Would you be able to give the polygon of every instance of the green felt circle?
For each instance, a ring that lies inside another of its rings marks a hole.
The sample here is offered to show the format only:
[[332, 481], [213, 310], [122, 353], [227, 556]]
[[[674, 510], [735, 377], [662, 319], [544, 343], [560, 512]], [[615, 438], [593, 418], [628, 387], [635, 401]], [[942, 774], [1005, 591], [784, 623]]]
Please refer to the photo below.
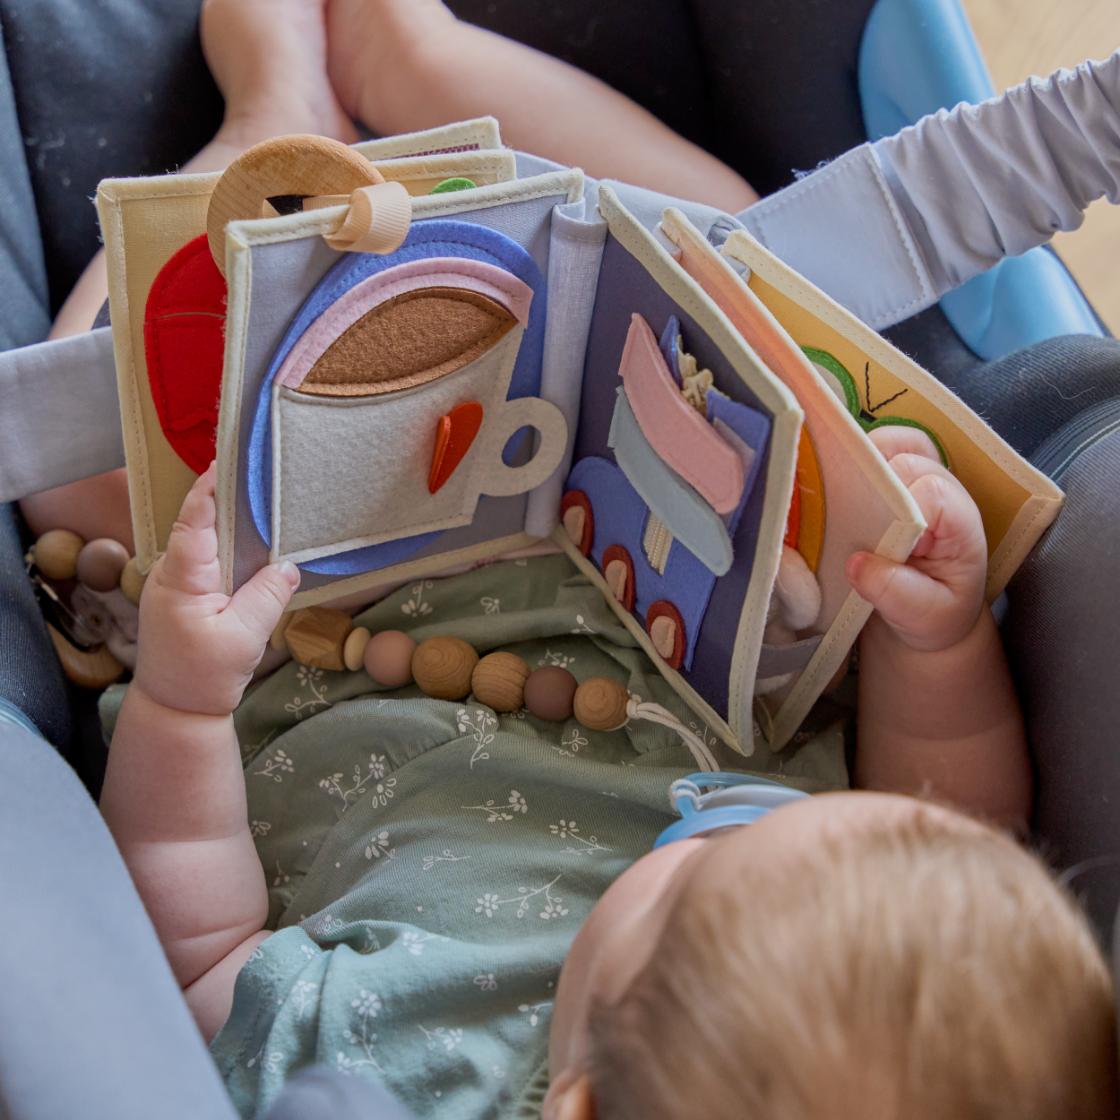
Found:
[[840, 384], [844, 395], [845, 406], [854, 418], [859, 419], [861, 411], [861, 404], [854, 379], [844, 365], [829, 352], [810, 346], [801, 346], [802, 351], [811, 362], [822, 367], [834, 376]]
[[477, 184], [468, 177], [451, 177], [437, 184], [430, 192], [430, 194], [448, 193], [463, 190], [476, 188]]
[[917, 421], [905, 417], [888, 416], [869, 421], [860, 419], [865, 431], [870, 432], [875, 429], [888, 426], [899, 426], [915, 428], [923, 432], [930, 438], [938, 452], [942, 465], [948, 469], [949, 465], [947, 453], [942, 443], [935, 433], [927, 426]]

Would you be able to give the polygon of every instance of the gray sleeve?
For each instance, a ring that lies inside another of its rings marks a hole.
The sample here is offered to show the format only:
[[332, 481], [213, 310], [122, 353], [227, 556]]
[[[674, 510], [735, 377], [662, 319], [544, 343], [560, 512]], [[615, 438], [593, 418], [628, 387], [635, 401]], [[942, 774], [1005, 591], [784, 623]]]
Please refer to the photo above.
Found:
[[1076, 229], [1088, 204], [1101, 196], [1120, 202], [1120, 55], [1119, 51], [1103, 63], [1088, 62], [1073, 71], [1061, 71], [1045, 81], [1033, 79], [977, 106], [965, 104], [928, 116], [894, 136], [860, 146], [742, 212], [738, 218], [757, 240], [875, 329], [884, 329], [934, 304], [944, 294], [1010, 256], [1047, 242], [1057, 230]]
[[936, 289], [948, 291], [1008, 256], [1018, 255], [1049, 240], [1055, 232], [1080, 227], [1086, 206], [1104, 195], [1113, 203], [1120, 201], [1120, 55], [1119, 51], [1103, 62], [1085, 62], [1075, 70], [1060, 70], [1045, 81], [1034, 78], [981, 105], [962, 104], [950, 111], [943, 110], [873, 145], [879, 162], [902, 210], [907, 215]]

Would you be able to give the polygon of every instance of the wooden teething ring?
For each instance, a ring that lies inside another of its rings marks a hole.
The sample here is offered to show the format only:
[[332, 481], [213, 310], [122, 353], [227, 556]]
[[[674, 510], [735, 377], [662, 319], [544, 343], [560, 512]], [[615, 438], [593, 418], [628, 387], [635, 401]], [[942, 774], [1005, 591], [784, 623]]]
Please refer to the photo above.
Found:
[[227, 168], [216, 185], [209, 204], [206, 226], [210, 249], [219, 271], [225, 275], [225, 226], [230, 221], [260, 218], [265, 200], [279, 196], [317, 197], [327, 195], [348, 196], [359, 188], [384, 183], [384, 178], [368, 160], [341, 142], [314, 135], [291, 135], [266, 140], [247, 150]]

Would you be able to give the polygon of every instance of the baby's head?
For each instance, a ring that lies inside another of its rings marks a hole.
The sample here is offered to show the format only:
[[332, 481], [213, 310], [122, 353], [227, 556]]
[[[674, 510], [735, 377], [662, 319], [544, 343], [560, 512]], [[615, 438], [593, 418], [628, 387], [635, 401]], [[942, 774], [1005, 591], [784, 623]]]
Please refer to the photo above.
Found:
[[682, 1120], [818, 1120], [844, 1118], [1093, 1120], [1116, 1117], [1116, 1035], [1110, 975], [1084, 918], [1041, 863], [1007, 837], [953, 812], [904, 797], [858, 792], [793, 801], [752, 824], [705, 840], [682, 841], [652, 853], [617, 880], [577, 937], [560, 983], [551, 1042], [553, 1081], [545, 1116], [563, 1120]]

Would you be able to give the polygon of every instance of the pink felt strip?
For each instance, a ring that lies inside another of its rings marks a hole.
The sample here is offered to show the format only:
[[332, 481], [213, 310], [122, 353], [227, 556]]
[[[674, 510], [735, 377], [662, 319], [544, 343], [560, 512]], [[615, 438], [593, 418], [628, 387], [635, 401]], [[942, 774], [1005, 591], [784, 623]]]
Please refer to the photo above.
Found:
[[718, 513], [728, 514], [737, 507], [746, 480], [742, 458], [683, 397], [661, 353], [656, 337], [642, 316], [635, 313], [632, 317], [619, 369], [629, 402], [643, 434], [663, 461], [705, 498]]
[[375, 307], [403, 293], [429, 287], [458, 288], [479, 293], [502, 305], [523, 324], [527, 323], [532, 294], [531, 288], [508, 272], [496, 266], [464, 258], [427, 258], [398, 265], [376, 274], [357, 284], [326, 309], [299, 338], [280, 367], [275, 380], [275, 384], [297, 388], [317, 361], [341, 333]]

